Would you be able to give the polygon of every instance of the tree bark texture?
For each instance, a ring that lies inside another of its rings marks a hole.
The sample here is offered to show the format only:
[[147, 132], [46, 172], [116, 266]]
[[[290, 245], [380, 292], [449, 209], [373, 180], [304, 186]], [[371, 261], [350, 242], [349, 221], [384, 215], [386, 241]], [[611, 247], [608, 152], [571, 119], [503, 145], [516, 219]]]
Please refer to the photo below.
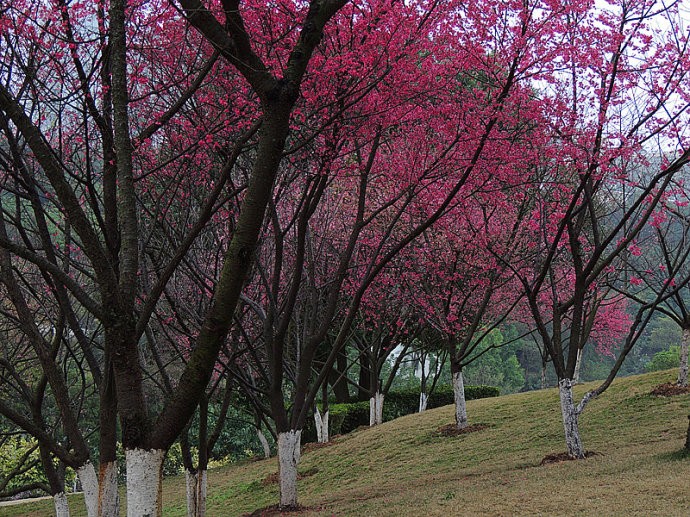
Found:
[[329, 411], [326, 411], [322, 416], [317, 406], [314, 413], [315, 424], [317, 435], [317, 439], [319, 443], [326, 443], [330, 440], [329, 433]]
[[206, 513], [207, 479], [207, 470], [203, 469], [198, 471], [185, 470], [185, 474], [187, 501], [187, 513], [188, 517], [205, 517]]
[[582, 362], [583, 351], [582, 349], [578, 349], [576, 362], [573, 379], [573, 383], [575, 384], [579, 384], [580, 382], [580, 374]]
[[185, 474], [187, 507], [187, 517], [196, 517], [197, 513], [197, 472], [188, 470], [185, 470]]
[[98, 500], [97, 505], [99, 517], [119, 517], [119, 500], [117, 463], [114, 461], [101, 463], [99, 470], [98, 485]]
[[297, 478], [299, 461], [300, 461], [301, 430], [289, 430], [291, 431], [278, 433], [278, 451], [279, 467], [280, 489], [280, 508], [293, 508], [297, 506]]
[[271, 454], [270, 445], [266, 437], [263, 432], [259, 427], [255, 430], [257, 431], [257, 435], [261, 444], [263, 448], [265, 458], [270, 458]]
[[463, 429], [467, 427], [468, 423], [465, 394], [464, 385], [464, 381], [462, 371], [457, 371], [453, 373], [452, 379], [455, 405], [455, 416], [457, 429]]
[[60, 492], [53, 495], [54, 506], [56, 517], [69, 517], [70, 513], [69, 511], [69, 507], [66, 495], [64, 492]]
[[97, 475], [93, 464], [89, 461], [76, 470], [77, 475], [80, 481], [82, 487], [84, 499], [88, 517], [97, 517], [99, 504], [99, 484]]
[[578, 413], [573, 398], [572, 386], [573, 384], [571, 379], [561, 379], [559, 382], [559, 388], [560, 400], [567, 450], [568, 454], [572, 457], [578, 459], [583, 459], [585, 456], [585, 451], [583, 447], [579, 431], [578, 422]]
[[419, 409], [420, 413], [425, 411], [427, 407], [428, 400], [428, 396], [425, 392], [420, 392]]
[[379, 425], [383, 423], [383, 412], [384, 394], [378, 391], [370, 399], [370, 426]]
[[161, 494], [162, 470], [165, 451], [158, 449], [151, 450], [135, 449], [125, 450], [127, 474], [127, 517], [162, 517], [162, 501]]

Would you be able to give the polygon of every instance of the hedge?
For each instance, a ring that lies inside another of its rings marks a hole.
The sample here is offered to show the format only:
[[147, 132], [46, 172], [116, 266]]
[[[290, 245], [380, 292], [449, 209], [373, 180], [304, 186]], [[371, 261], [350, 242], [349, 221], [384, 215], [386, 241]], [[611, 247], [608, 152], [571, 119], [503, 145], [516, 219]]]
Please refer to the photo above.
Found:
[[[348, 433], [361, 426], [369, 426], [369, 401], [362, 401], [353, 403], [329, 405], [329, 430], [331, 436]], [[389, 392], [385, 397], [384, 401], [383, 416], [385, 422], [418, 411], [420, 394], [418, 390], [402, 390]], [[428, 409], [454, 404], [454, 395], [452, 386], [437, 386], [427, 402]], [[465, 390], [466, 401], [480, 398], [497, 397], [500, 393], [499, 388], [491, 386], [478, 386], [466, 385]], [[311, 441], [315, 438], [314, 424], [310, 419], [303, 433], [302, 442]]]

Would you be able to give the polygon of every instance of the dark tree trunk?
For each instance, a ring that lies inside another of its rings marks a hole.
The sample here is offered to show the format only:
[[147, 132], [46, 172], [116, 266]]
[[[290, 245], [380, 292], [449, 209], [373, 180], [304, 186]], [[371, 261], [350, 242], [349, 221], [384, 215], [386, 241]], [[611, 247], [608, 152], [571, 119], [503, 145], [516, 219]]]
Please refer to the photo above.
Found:
[[350, 398], [347, 375], [346, 373], [347, 365], [347, 358], [344, 348], [338, 352], [336, 365], [332, 368], [329, 380], [337, 403], [350, 403]]
[[359, 362], [360, 366], [358, 382], [358, 401], [368, 401], [371, 395], [370, 384], [370, 377], [371, 367], [368, 354], [360, 354]]

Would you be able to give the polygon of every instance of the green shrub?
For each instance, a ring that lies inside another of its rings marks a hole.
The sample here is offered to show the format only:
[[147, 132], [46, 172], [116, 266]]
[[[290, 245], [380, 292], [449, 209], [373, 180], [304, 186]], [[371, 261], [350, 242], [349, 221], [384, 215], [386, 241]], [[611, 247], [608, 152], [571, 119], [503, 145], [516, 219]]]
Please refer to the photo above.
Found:
[[657, 352], [653, 357], [651, 361], [645, 365], [645, 371], [650, 372], [663, 370], [680, 367], [680, 346], [672, 346], [667, 350]]
[[[329, 404], [329, 430], [331, 436], [348, 433], [360, 427], [369, 425], [369, 401], [362, 401], [353, 403], [339, 404]], [[385, 396], [383, 416], [386, 421], [419, 411], [419, 390], [399, 390], [390, 392]], [[428, 408], [440, 407], [454, 403], [454, 395], [452, 386], [437, 386], [431, 395], [427, 404]], [[489, 386], [478, 386], [466, 385], [465, 390], [466, 400], [499, 396], [500, 391], [497, 387]], [[313, 419], [308, 419], [302, 434], [302, 442], [307, 443], [316, 439]]]

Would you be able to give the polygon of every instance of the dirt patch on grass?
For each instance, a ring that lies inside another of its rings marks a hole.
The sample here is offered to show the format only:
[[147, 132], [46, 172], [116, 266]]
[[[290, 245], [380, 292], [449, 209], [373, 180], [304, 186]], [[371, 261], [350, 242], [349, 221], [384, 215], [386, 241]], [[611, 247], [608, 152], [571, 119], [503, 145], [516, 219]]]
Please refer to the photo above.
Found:
[[438, 435], [445, 437], [452, 437], [472, 433], [486, 429], [490, 426], [486, 424], [474, 424], [461, 429], [458, 429], [454, 423], [445, 425], [437, 429]]
[[306, 443], [301, 449], [302, 454], [307, 453], [320, 449], [334, 445], [334, 439], [337, 437], [333, 437], [330, 441], [325, 443], [313, 442]]
[[670, 396], [682, 395], [690, 393], [690, 387], [683, 387], [678, 385], [674, 383], [668, 383], [659, 385], [653, 388], [651, 392], [652, 395], [657, 396], [669, 397]]
[[[577, 459], [571, 456], [568, 453], [564, 452], [562, 453], [558, 453], [550, 454], [546, 456], [541, 460], [540, 465], [547, 465], [556, 463], [560, 463], [566, 461], [573, 461]], [[585, 459], [593, 456], [602, 455], [594, 451], [585, 451]]]
[[301, 505], [286, 507], [280, 507], [280, 505], [273, 505], [255, 510], [254, 512], [243, 514], [242, 517], [269, 517], [287, 515], [297, 515], [306, 513], [312, 511], [317, 511], [321, 509], [321, 507], [306, 507]]
[[[279, 483], [279, 475], [278, 471], [268, 475], [262, 480], [262, 486], [268, 486]], [[297, 479], [300, 480], [314, 475], [319, 472], [318, 468], [314, 467], [298, 473]]]

